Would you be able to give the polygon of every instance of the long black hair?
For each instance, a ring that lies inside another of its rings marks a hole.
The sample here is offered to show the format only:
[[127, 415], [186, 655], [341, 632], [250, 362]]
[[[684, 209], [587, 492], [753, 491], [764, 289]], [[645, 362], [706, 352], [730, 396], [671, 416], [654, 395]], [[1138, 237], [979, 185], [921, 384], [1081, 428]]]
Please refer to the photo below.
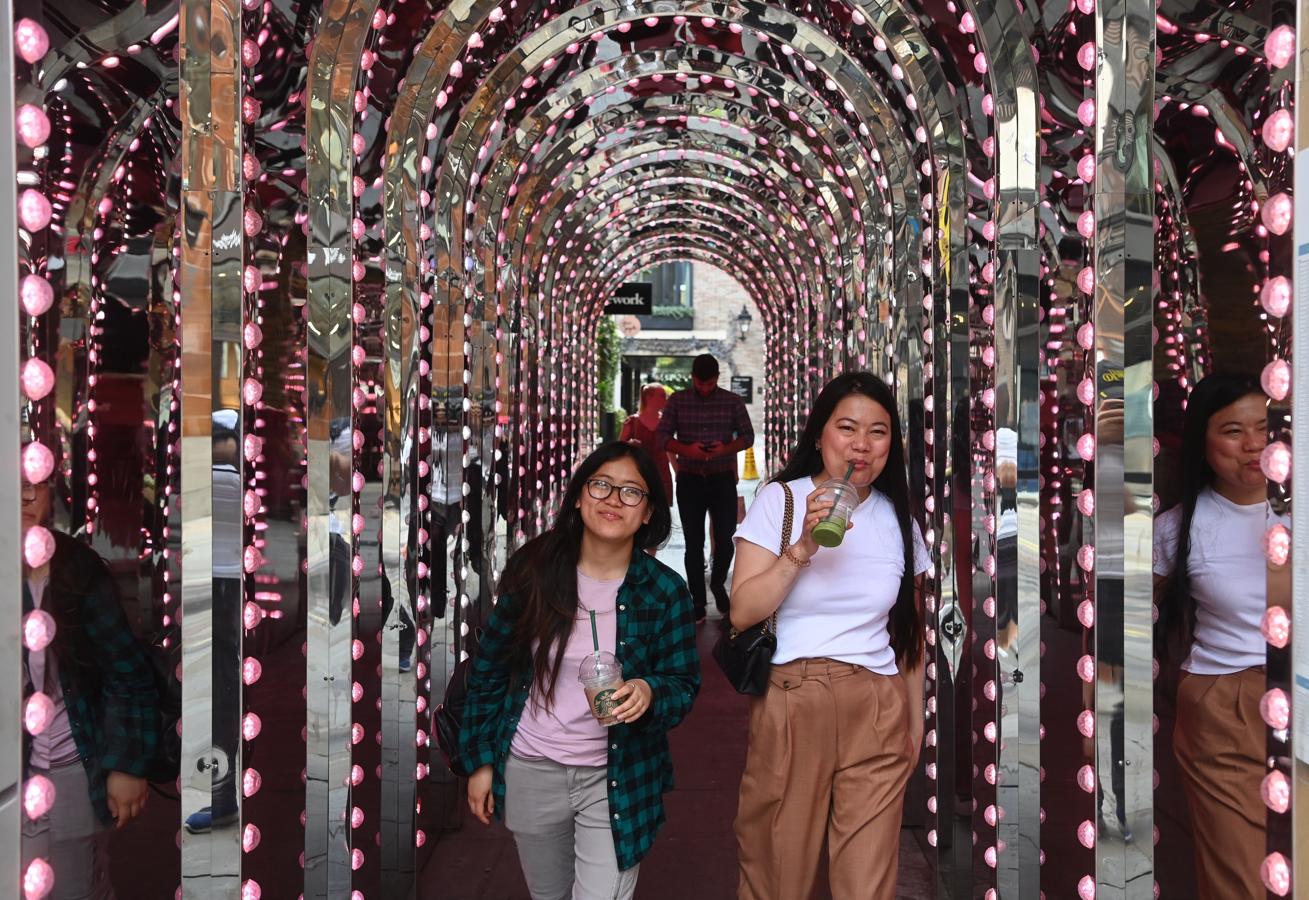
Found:
[[563, 657], [562, 651], [573, 626], [578, 607], [577, 569], [585, 526], [577, 505], [587, 482], [606, 464], [625, 457], [633, 461], [648, 491], [649, 520], [634, 535], [634, 553], [662, 544], [671, 530], [671, 515], [660, 477], [649, 454], [639, 446], [614, 441], [597, 448], [576, 469], [566, 489], [557, 518], [548, 530], [524, 544], [508, 561], [500, 582], [500, 595], [514, 598], [517, 609], [509, 643], [509, 665], [515, 681], [530, 667], [534, 683], [540, 686], [547, 708], [551, 704]]
[[911, 511], [903, 433], [894, 393], [881, 379], [869, 372], [846, 372], [834, 378], [820, 392], [797, 443], [784, 467], [772, 480], [786, 482], [824, 472], [824, 463], [818, 445], [823, 431], [840, 401], [851, 394], [866, 396], [887, 410], [891, 424], [891, 445], [885, 466], [871, 486], [892, 501], [903, 543], [904, 568], [899, 591], [889, 619], [890, 644], [900, 665], [912, 670], [921, 657], [924, 627], [915, 592], [914, 544], [912, 531], [913, 515]]
[[1258, 379], [1248, 374], [1214, 373], [1203, 378], [1192, 390], [1186, 405], [1180, 455], [1181, 521], [1179, 527], [1174, 569], [1169, 581], [1159, 610], [1158, 647], [1161, 654], [1166, 653], [1167, 640], [1178, 635], [1188, 649], [1193, 642], [1196, 620], [1196, 602], [1190, 591], [1188, 569], [1191, 527], [1198, 498], [1204, 489], [1213, 485], [1214, 473], [1207, 459], [1207, 432], [1210, 419], [1219, 411], [1249, 395], [1264, 395]]

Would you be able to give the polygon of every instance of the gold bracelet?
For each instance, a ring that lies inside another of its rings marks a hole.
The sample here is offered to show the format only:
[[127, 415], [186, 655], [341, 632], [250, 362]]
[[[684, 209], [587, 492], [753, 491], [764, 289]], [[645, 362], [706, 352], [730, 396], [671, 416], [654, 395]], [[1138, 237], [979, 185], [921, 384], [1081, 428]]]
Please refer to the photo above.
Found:
[[782, 555], [795, 566], [799, 568], [809, 567], [813, 561], [810, 559], [802, 560], [797, 558], [791, 551], [791, 546], [783, 547]]

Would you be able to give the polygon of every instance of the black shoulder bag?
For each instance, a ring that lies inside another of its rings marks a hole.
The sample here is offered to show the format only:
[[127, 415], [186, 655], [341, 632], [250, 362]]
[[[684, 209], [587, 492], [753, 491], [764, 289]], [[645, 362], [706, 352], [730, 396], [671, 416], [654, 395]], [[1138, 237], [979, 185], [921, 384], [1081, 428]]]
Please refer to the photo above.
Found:
[[468, 683], [476, 654], [480, 646], [481, 628], [475, 631], [477, 647], [467, 657], [456, 664], [446, 688], [442, 702], [434, 709], [433, 724], [439, 749], [447, 768], [456, 776], [466, 778], [471, 775], [459, 761], [459, 737], [467, 699]]
[[[730, 626], [720, 635], [713, 649], [713, 656], [738, 693], [759, 696], [767, 692], [772, 657], [776, 649], [777, 611], [770, 617], [740, 632]], [[794, 515], [794, 499], [789, 485], [782, 483], [785, 494], [785, 510], [779, 554], [788, 546]]]

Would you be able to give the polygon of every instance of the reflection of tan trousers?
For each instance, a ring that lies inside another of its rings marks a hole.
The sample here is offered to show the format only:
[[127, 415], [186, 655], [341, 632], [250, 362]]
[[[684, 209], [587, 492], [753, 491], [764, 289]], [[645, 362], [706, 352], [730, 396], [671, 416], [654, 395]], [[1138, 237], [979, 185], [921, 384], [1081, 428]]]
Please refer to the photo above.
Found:
[[1191, 811], [1196, 860], [1198, 900], [1262, 900], [1266, 895], [1259, 870], [1266, 855], [1265, 806], [1261, 797], [1261, 781], [1266, 769], [1266, 727], [1260, 716], [1259, 702], [1266, 689], [1266, 675], [1262, 666], [1227, 675], [1184, 674], [1178, 688], [1174, 743]]
[[739, 854], [739, 900], [807, 900], [814, 888], [824, 835], [828, 841], [830, 883], [833, 900], [891, 900], [895, 897], [904, 791], [910, 771], [907, 686], [901, 677], [874, 674], [862, 667], [818, 658], [773, 666], [767, 695], [751, 700], [748, 753], [735, 825]]

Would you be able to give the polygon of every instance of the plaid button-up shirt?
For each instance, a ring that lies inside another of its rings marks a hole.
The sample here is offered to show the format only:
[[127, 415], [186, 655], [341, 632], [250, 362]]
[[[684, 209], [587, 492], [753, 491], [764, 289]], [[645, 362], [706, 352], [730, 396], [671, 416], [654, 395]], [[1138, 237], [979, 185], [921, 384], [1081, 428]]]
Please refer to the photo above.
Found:
[[[81, 571], [77, 596], [60, 598], [75, 611], [76, 625], [69, 634], [57, 631], [55, 641], [70, 643], [73, 658], [89, 661], [98, 671], [98, 690], [78, 683], [77, 673], [60, 664], [59, 677], [73, 739], [87, 773], [91, 805], [102, 823], [114, 821], [108, 810], [106, 784], [109, 772], [115, 771], [146, 778], [159, 749], [161, 722], [152, 664], [127, 622], [107, 568], [92, 550], [73, 538], [56, 532], [56, 552], [50, 568], [72, 566]], [[33, 602], [24, 580], [23, 605], [25, 614], [33, 608]], [[24, 737], [24, 760], [30, 751], [30, 738]], [[25, 695], [34, 690], [29, 679], [25, 678]], [[48, 596], [42, 607], [49, 608], [54, 599]]]
[[[745, 438], [748, 447], [754, 443], [754, 431], [743, 399], [736, 394], [718, 387], [706, 397], [701, 397], [693, 387], [676, 392], [669, 397], [657, 430], [659, 447], [664, 447], [670, 438], [689, 444], [720, 442], [726, 444], [738, 438]], [[685, 456], [677, 456], [677, 470], [680, 474], [707, 475], [736, 472], [736, 454], [728, 454], [709, 460], [695, 460]]]
[[[651, 706], [644, 716], [632, 723], [620, 723], [608, 728], [607, 782], [611, 829], [620, 870], [637, 865], [649, 850], [665, 817], [662, 794], [674, 788], [667, 732], [687, 715], [701, 684], [692, 601], [684, 579], [646, 553], [636, 549], [617, 597], [617, 654], [626, 679], [644, 678], [652, 690]], [[502, 818], [505, 805], [504, 771], [510, 746], [530, 693], [530, 672], [511, 685], [507, 646], [520, 605], [512, 596], [502, 596], [494, 608], [472, 668], [460, 736], [460, 754], [469, 771], [492, 764], [495, 814]]]

